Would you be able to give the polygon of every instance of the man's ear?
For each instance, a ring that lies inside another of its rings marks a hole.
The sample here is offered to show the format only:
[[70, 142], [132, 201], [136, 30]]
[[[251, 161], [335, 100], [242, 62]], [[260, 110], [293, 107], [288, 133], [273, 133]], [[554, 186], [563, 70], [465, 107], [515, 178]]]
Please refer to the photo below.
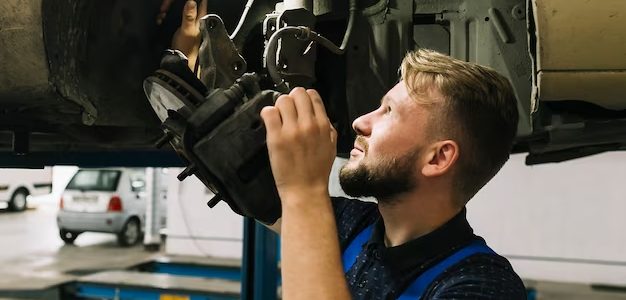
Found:
[[445, 140], [431, 144], [426, 152], [425, 163], [423, 164], [421, 172], [426, 177], [433, 177], [440, 176], [449, 172], [458, 159], [459, 153], [459, 146], [454, 140]]

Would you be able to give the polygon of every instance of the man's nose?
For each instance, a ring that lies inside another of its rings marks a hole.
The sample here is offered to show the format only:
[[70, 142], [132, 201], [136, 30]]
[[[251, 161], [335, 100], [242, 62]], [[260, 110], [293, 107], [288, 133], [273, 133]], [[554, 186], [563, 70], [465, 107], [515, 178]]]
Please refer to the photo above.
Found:
[[368, 136], [370, 135], [371, 131], [371, 119], [370, 114], [372, 113], [367, 113], [369, 114], [362, 115], [353, 121], [352, 126], [353, 130], [355, 131], [357, 135]]

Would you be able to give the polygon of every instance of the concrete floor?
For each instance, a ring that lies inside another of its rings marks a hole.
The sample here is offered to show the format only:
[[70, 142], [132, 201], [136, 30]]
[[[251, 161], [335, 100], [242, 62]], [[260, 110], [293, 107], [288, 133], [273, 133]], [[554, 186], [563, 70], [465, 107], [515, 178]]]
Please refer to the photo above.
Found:
[[[129, 248], [122, 248], [118, 246], [114, 235], [94, 233], [85, 233], [77, 238], [75, 245], [65, 245], [58, 236], [58, 229], [56, 225], [57, 200], [49, 197], [32, 199], [29, 210], [19, 213], [13, 213], [0, 208], [0, 300], [17, 299], [58, 299], [55, 286], [74, 280], [82, 276], [102, 271], [123, 270], [141, 263], [164, 257], [163, 253], [146, 251], [141, 245]], [[585, 299], [611, 300], [626, 299], [626, 292], [622, 290], [592, 289], [591, 286], [559, 283], [526, 281], [526, 286], [535, 288], [537, 292], [535, 299], [539, 300], [556, 299], [580, 300]]]
[[32, 200], [27, 211], [16, 213], [10, 212], [5, 209], [0, 209], [0, 272], [0, 298], [12, 293], [21, 294], [27, 291], [48, 289], [59, 284], [70, 281], [80, 276], [104, 270], [111, 270], [124, 269], [152, 259], [163, 254], [145, 251], [142, 245], [129, 248], [121, 248], [116, 243], [115, 236], [111, 234], [85, 233], [78, 237], [74, 245], [65, 245], [58, 236], [58, 229], [56, 224], [57, 200], [43, 197]]

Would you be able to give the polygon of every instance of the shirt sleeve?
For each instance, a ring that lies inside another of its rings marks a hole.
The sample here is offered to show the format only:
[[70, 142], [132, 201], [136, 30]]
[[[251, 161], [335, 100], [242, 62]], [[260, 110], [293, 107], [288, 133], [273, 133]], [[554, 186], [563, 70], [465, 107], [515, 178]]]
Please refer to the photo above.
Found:
[[493, 255], [476, 255], [465, 260], [458, 265], [447, 271], [434, 282], [424, 296], [423, 299], [434, 299], [441, 300], [445, 299], [472, 300], [478, 299], [493, 300], [522, 300], [527, 299], [526, 291], [522, 281], [512, 268], [506, 259], [502, 257]]
[[340, 197], [332, 197], [331, 199], [336, 221], [339, 240], [342, 252], [346, 248], [350, 241], [363, 229], [374, 222], [379, 216], [376, 203], [363, 201], [356, 199], [352, 199]]

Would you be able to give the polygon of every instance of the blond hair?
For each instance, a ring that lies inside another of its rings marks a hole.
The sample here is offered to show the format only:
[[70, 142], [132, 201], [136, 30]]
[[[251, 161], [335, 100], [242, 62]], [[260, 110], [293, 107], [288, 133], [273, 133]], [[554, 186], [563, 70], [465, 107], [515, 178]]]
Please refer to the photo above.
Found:
[[[455, 188], [462, 198], [466, 202], [494, 176], [508, 159], [517, 129], [518, 115], [516, 98], [509, 80], [492, 69], [484, 66], [459, 60], [434, 51], [422, 49], [408, 53], [404, 58], [400, 68], [401, 77], [413, 99], [418, 99], [422, 104], [434, 106], [437, 110], [431, 121], [430, 133], [438, 138], [453, 139], [459, 144], [460, 152], [457, 166], [454, 170]], [[423, 95], [440, 94], [444, 99], [434, 99]], [[433, 88], [439, 93], [431, 93]]]

